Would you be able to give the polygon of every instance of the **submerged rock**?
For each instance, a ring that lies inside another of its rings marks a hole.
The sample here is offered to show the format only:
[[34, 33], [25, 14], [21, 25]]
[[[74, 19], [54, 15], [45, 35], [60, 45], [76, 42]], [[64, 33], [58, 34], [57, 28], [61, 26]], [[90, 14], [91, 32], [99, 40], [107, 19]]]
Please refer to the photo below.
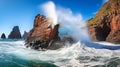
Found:
[[62, 45], [59, 35], [58, 37], [59, 31], [58, 33], [59, 24], [55, 25], [53, 29], [52, 26], [52, 22], [50, 21], [51, 20], [42, 15], [38, 14], [35, 18], [34, 22], [34, 26], [32, 30], [30, 30], [29, 34], [26, 41], [26, 46], [29, 47], [33, 48], [34, 49], [44, 49], [42, 48], [49, 49], [57, 49], [63, 46], [63, 43]]
[[100, 10], [101, 11], [97, 11], [99, 12], [94, 16], [95, 17], [89, 20], [88, 21], [88, 28], [90, 35], [92, 39], [92, 40], [97, 41], [108, 41], [108, 42], [120, 44], [120, 0], [109, 0], [108, 2], [104, 4]]
[[14, 26], [14, 27], [8, 37], [10, 39], [21, 39], [21, 34], [18, 26]]
[[4, 33], [2, 33], [1, 38], [2, 39], [6, 39], [6, 37]]

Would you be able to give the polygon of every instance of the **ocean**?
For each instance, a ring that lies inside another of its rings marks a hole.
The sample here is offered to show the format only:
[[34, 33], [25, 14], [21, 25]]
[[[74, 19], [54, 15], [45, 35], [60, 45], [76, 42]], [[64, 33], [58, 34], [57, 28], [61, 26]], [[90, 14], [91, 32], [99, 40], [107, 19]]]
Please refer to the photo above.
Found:
[[[100, 47], [95, 47], [90, 46], [90, 43], [85, 43], [80, 41], [74, 44], [69, 44], [69, 43], [64, 47], [57, 50], [53, 50], [39, 51], [28, 48], [25, 47], [24, 44], [25, 43], [24, 40], [0, 40], [0, 67], [120, 67], [120, 46], [116, 46], [113, 44], [112, 44], [105, 42], [99, 42], [95, 44], [96, 45], [98, 44]], [[104, 46], [102, 49], [101, 47], [102, 46]], [[106, 45], [107, 47], [107, 48], [105, 47]], [[101, 44], [101, 46], [99, 45]], [[110, 50], [109, 48], [110, 46]], [[112, 47], [114, 48], [111, 48]]]

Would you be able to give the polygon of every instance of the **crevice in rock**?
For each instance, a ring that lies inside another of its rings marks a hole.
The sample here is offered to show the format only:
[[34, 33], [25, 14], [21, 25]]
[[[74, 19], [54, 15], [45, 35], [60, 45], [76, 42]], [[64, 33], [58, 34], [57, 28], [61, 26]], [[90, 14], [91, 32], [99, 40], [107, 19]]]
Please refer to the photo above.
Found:
[[109, 21], [107, 17], [103, 19], [101, 25], [100, 23], [101, 26], [96, 27], [96, 30], [94, 31], [98, 32], [96, 34], [97, 37], [96, 38], [100, 41], [106, 41], [107, 36], [108, 36], [111, 31], [110, 24], [110, 19]]

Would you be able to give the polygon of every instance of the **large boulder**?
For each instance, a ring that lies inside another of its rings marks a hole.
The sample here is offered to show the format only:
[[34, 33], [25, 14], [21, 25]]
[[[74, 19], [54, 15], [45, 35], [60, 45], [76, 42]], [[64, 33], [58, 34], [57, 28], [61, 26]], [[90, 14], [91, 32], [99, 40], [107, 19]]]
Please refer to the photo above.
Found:
[[30, 30], [29, 34], [26, 41], [26, 46], [29, 47], [30, 47], [34, 49], [44, 49], [42, 48], [49, 49], [57, 49], [61, 47], [62, 47], [63, 43], [62, 45], [59, 37], [58, 34], [60, 33], [58, 32], [59, 24], [55, 25], [53, 29], [52, 27], [52, 23], [51, 20], [42, 15], [38, 14], [35, 18], [34, 22], [34, 26], [32, 30]]
[[14, 26], [11, 32], [8, 36], [8, 39], [21, 39], [21, 34], [18, 26]]
[[6, 37], [4, 33], [2, 33], [1, 38], [2, 39], [6, 39]]
[[116, 44], [120, 43], [120, 0], [109, 0], [108, 2], [104, 4], [100, 10], [101, 11], [97, 11], [99, 12], [94, 16], [95, 17], [89, 20], [88, 21], [88, 29], [92, 40], [95, 41], [107, 41], [112, 43], [116, 43]]

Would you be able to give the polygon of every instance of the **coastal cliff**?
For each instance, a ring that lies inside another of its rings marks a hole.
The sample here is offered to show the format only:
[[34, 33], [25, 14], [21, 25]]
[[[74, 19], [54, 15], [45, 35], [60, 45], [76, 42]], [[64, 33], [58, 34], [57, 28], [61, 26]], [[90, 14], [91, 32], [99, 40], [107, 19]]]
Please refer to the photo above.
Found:
[[120, 0], [109, 0], [109, 1], [102, 6], [102, 7], [97, 13], [94, 17], [95, 18], [91, 18], [91, 19], [87, 21], [88, 25], [88, 30], [90, 34], [91, 39], [94, 41], [105, 41], [113, 43], [118, 44], [120, 43]]
[[26, 46], [29, 47], [33, 48], [34, 49], [44, 49], [42, 48], [49, 49], [57, 49], [63, 46], [62, 45], [61, 43], [60, 45], [60, 37], [58, 36], [59, 32], [58, 33], [59, 24], [55, 25], [53, 29], [52, 27], [52, 23], [51, 20], [42, 15], [39, 14], [35, 17], [33, 29], [31, 29], [27, 38], [26, 42]]

